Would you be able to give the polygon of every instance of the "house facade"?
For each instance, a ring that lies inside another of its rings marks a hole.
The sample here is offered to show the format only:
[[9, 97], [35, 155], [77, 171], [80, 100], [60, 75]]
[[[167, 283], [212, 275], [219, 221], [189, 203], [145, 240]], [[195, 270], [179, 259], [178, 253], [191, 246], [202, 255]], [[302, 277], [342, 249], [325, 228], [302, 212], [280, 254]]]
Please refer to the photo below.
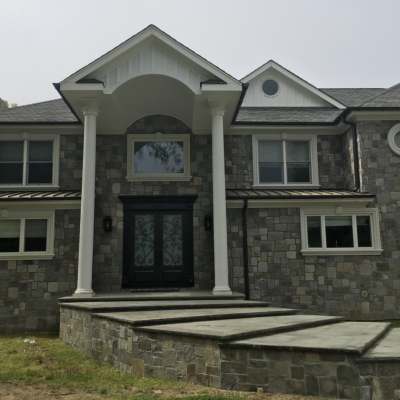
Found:
[[54, 86], [61, 98], [0, 111], [0, 327], [1, 331], [56, 329], [58, 321], [57, 299], [64, 296], [91, 297], [94, 293], [189, 288], [212, 290], [217, 295], [229, 296], [233, 291], [278, 305], [362, 319], [398, 318], [400, 302], [400, 85], [384, 88], [319, 89], [271, 60], [239, 81], [152, 25]]

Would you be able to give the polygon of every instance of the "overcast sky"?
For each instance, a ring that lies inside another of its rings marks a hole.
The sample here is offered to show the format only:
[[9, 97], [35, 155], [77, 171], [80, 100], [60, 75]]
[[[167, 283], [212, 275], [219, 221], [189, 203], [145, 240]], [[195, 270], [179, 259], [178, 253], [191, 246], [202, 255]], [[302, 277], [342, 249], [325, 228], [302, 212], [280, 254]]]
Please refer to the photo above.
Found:
[[272, 58], [302, 77], [319, 87], [388, 87], [400, 81], [400, 0], [163, 0], [0, 0], [0, 55], [0, 97], [20, 105], [59, 97], [52, 85], [91, 61], [151, 23], [155, 24], [180, 41], [234, 76], [240, 78], [268, 60]]

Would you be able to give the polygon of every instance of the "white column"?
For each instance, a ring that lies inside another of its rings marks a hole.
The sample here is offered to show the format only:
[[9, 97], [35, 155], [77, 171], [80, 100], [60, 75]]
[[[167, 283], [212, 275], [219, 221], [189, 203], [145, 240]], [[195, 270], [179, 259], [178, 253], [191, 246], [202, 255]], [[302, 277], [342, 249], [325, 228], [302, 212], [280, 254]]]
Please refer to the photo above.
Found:
[[95, 186], [96, 143], [96, 125], [97, 111], [92, 110], [84, 111], [84, 136], [83, 157], [82, 180], [81, 207], [79, 245], [78, 276], [75, 294], [81, 296], [83, 295], [92, 296], [94, 293], [92, 289], [92, 275], [93, 253], [94, 229]]
[[214, 257], [215, 285], [213, 291], [214, 294], [223, 294], [230, 295], [232, 292], [229, 285], [228, 266], [227, 233], [226, 208], [225, 179], [224, 137], [223, 119], [224, 111], [222, 108], [212, 108], [212, 169], [213, 191], [213, 223], [214, 245]]

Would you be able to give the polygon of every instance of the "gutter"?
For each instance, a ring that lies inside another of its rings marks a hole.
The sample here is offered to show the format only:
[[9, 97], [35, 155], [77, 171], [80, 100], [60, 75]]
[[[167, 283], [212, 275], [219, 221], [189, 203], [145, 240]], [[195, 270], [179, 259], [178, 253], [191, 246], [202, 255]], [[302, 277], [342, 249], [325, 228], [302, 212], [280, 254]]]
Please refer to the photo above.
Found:
[[242, 247], [243, 245], [243, 266], [244, 282], [245, 300], [249, 300], [250, 296], [249, 277], [248, 254], [248, 248], [247, 225], [247, 220], [248, 200], [244, 198], [244, 202], [242, 210], [242, 224], [243, 242]]
[[355, 192], [361, 192], [361, 174], [360, 165], [359, 142], [359, 132], [358, 134], [357, 124], [347, 119], [349, 112], [346, 112], [343, 119], [345, 123], [352, 127], [352, 131], [353, 153], [353, 158], [355, 181]]

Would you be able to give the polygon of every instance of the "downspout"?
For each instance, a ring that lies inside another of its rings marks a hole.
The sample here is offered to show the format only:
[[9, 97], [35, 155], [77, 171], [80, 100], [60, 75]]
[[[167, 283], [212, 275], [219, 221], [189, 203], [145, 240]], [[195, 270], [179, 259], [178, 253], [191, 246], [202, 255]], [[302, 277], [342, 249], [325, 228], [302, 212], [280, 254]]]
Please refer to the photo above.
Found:
[[250, 296], [249, 279], [248, 253], [248, 248], [247, 225], [247, 218], [248, 200], [243, 198], [244, 204], [243, 202], [242, 215], [242, 226], [243, 242], [242, 247], [243, 245], [243, 266], [244, 282], [245, 300], [249, 300]]
[[347, 114], [344, 119], [344, 122], [352, 127], [352, 131], [353, 153], [353, 162], [354, 166], [355, 184], [355, 190], [358, 192], [362, 191], [361, 190], [361, 176], [360, 165], [359, 142], [359, 136], [357, 126], [354, 122], [347, 120]]

